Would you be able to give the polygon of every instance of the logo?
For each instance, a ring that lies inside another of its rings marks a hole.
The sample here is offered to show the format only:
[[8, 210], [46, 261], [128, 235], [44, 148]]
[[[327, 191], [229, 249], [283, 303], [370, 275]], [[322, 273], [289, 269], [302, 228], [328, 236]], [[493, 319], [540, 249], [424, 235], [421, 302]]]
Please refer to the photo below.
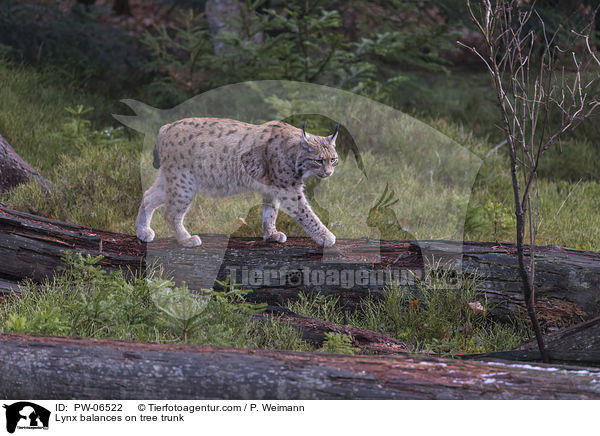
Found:
[[22, 429], [48, 429], [49, 421], [51, 412], [43, 407], [31, 402], [17, 402], [10, 405], [2, 405], [6, 410], [6, 428], [9, 433], [14, 433], [17, 428]]

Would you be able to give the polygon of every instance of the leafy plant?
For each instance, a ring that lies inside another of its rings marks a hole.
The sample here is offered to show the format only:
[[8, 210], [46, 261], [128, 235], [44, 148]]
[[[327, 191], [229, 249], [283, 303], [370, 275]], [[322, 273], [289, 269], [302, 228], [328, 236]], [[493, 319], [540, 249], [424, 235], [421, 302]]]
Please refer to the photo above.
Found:
[[70, 331], [68, 325], [65, 319], [61, 315], [59, 309], [55, 308], [47, 308], [36, 313], [30, 318], [28, 318], [22, 315], [11, 314], [6, 321], [6, 330], [10, 332], [21, 333], [26, 333], [33, 329], [36, 333], [45, 334], [66, 334]]
[[71, 122], [63, 124], [66, 131], [70, 130], [74, 135], [79, 136], [92, 125], [89, 120], [83, 118], [83, 115], [87, 114], [93, 110], [93, 108], [85, 108], [80, 104], [74, 108], [70, 107], [66, 107], [65, 110], [74, 116], [74, 118]]
[[199, 317], [206, 308], [210, 297], [209, 295], [198, 295], [190, 293], [185, 285], [174, 289], [171, 282], [164, 280], [160, 281], [156, 280], [148, 280], [152, 291], [152, 298], [157, 307], [166, 314], [173, 328], [180, 337], [182, 335], [184, 343], [188, 343], [188, 335], [201, 326]]
[[327, 332], [323, 343], [319, 351], [328, 353], [343, 354], [355, 354], [358, 350], [358, 348], [354, 347], [351, 339], [349, 335], [331, 332]]
[[4, 332], [37, 333], [60, 335], [66, 334], [88, 337], [111, 337], [136, 341], [175, 342], [229, 346], [307, 350], [311, 348], [294, 328], [280, 323], [276, 320], [260, 322], [252, 318], [252, 314], [259, 313], [264, 307], [244, 302], [243, 291], [230, 284], [228, 290], [219, 292], [205, 291], [198, 295], [189, 291], [186, 286], [177, 287], [172, 282], [162, 279], [156, 271], [149, 271], [146, 278], [127, 276], [121, 271], [107, 272], [100, 267], [102, 258], [66, 253], [62, 271], [54, 279], [43, 284], [39, 290], [34, 283], [25, 283], [21, 289], [21, 294], [0, 305], [0, 330]]
[[487, 222], [491, 224], [493, 237], [497, 240], [500, 232], [504, 232], [514, 227], [514, 215], [511, 210], [503, 205], [502, 203], [494, 201], [492, 198], [488, 198], [483, 207], [484, 214]]
[[223, 290], [219, 291], [213, 291], [216, 301], [224, 304], [228, 304], [232, 303], [237, 305], [241, 310], [251, 316], [260, 313], [267, 307], [267, 303], [248, 303], [244, 300], [246, 295], [253, 291], [250, 289], [241, 289], [241, 285], [231, 282], [231, 277], [228, 275], [225, 280], [221, 281], [217, 280], [214, 282]]

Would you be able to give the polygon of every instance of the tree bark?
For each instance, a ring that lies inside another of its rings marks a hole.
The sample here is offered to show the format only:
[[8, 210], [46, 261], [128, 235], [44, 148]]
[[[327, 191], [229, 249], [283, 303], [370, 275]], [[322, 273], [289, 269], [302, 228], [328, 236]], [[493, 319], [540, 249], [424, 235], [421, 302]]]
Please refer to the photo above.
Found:
[[[600, 367], [600, 317], [596, 317], [585, 322], [568, 327], [551, 335], [545, 337], [546, 347], [554, 363], [571, 364]], [[503, 359], [523, 361], [540, 361], [541, 357], [538, 346], [536, 341], [530, 341], [514, 350], [462, 356], [463, 358], [484, 359]]]
[[573, 371], [545, 366], [534, 366], [501, 362], [462, 361], [410, 355], [380, 356], [357, 356], [285, 351], [225, 348], [220, 347], [130, 343], [122, 341], [59, 337], [15, 335], [0, 335], [0, 391], [3, 399], [27, 398], [32, 399], [235, 399], [271, 400], [288, 399], [600, 399], [600, 373], [591, 371]]
[[[308, 238], [289, 238], [285, 245], [266, 243], [259, 238], [230, 238], [219, 235], [202, 235], [203, 245], [196, 249], [180, 248], [173, 239], [161, 239], [150, 244], [141, 243], [136, 237], [61, 222], [16, 211], [0, 205], [0, 291], [10, 292], [11, 283], [27, 278], [40, 282], [54, 274], [66, 250], [105, 257], [101, 263], [105, 268], [139, 271], [156, 261], [178, 282], [185, 281], [191, 289], [213, 287], [215, 276], [220, 280], [232, 273], [234, 281], [253, 291], [248, 297], [250, 301], [279, 305], [297, 297], [299, 292], [315, 292], [340, 297], [340, 303], [352, 310], [364, 299], [384, 296], [384, 283], [357, 282], [350, 286], [313, 282], [311, 276], [314, 271], [331, 271], [335, 273], [359, 275], [373, 271], [383, 274], [387, 269], [423, 274], [423, 263], [419, 245], [407, 241], [339, 240], [333, 253], [325, 253]], [[548, 246], [536, 248], [536, 282], [538, 311], [541, 319], [551, 326], [565, 327], [600, 312], [600, 253]], [[481, 299], [486, 297], [491, 316], [502, 318], [522, 314], [525, 306], [514, 244], [466, 242], [462, 246], [462, 271], [467, 274], [477, 274], [480, 278]], [[458, 243], [453, 241], [420, 241], [421, 246], [428, 245], [428, 251], [439, 257], [456, 250]], [[282, 281], [243, 282], [254, 271], [279, 271], [281, 267], [287, 269], [281, 276]], [[375, 252], [379, 260], [370, 262]]]
[[19, 156], [6, 140], [0, 134], [0, 191], [6, 193], [10, 189], [20, 184], [25, 183], [33, 179], [43, 186], [47, 188], [51, 185], [49, 181], [40, 175], [38, 171], [33, 168]]
[[225, 32], [230, 32], [236, 34], [242, 39], [250, 39], [258, 43], [263, 41], [264, 36], [262, 32], [255, 31], [250, 24], [249, 18], [255, 13], [248, 10], [245, 3], [238, 0], [207, 0], [205, 6], [205, 14], [210, 32], [213, 38], [213, 48], [215, 55], [224, 54], [234, 48], [217, 39], [218, 36], [222, 36]]

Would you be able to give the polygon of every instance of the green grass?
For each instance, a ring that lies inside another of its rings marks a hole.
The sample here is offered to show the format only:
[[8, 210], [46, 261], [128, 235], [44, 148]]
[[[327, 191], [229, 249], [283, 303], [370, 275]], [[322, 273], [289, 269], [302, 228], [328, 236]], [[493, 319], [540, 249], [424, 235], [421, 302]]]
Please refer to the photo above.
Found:
[[[142, 276], [127, 276], [121, 271], [108, 273], [98, 266], [101, 258], [67, 254], [61, 273], [39, 287], [32, 283], [23, 284], [20, 296], [10, 297], [0, 305], [0, 331], [6, 333], [46, 334], [119, 339], [146, 342], [195, 344], [276, 349], [313, 350], [311, 346], [303, 341], [298, 331], [274, 319], [267, 322], [253, 321], [252, 316], [261, 312], [264, 306], [246, 303], [243, 297], [247, 292], [234, 285], [222, 283], [223, 291], [190, 292], [185, 285], [178, 287], [155, 272]], [[431, 276], [417, 282], [417, 289], [410, 291], [391, 285], [382, 300], [365, 300], [358, 310], [349, 314], [349, 324], [393, 335], [410, 345], [413, 351], [432, 351], [449, 354], [506, 350], [517, 346], [527, 333], [522, 324], [511, 325], [492, 321], [486, 315], [486, 302], [478, 296], [476, 278], [463, 278], [458, 289], [451, 288], [451, 276], [439, 269], [434, 269]], [[301, 293], [298, 301], [289, 303], [288, 307], [297, 313], [337, 323], [343, 322], [343, 312], [338, 300], [317, 294], [308, 296]], [[352, 354], [358, 352], [346, 335], [329, 334], [319, 351]], [[482, 302], [483, 312], [475, 312], [468, 303]]]
[[[600, 237], [598, 223], [600, 219], [599, 179], [600, 159], [591, 142], [583, 139], [572, 139], [561, 144], [562, 150], [555, 148], [542, 158], [543, 176], [539, 176], [540, 226], [537, 238], [537, 244], [553, 244], [585, 250], [600, 251]], [[483, 241], [495, 240], [504, 241], [514, 241], [514, 203], [508, 157], [504, 148], [484, 158], [494, 145], [469, 134], [458, 125], [439, 120], [430, 120], [431, 125], [484, 159], [470, 198], [464, 239]], [[495, 211], [490, 210], [490, 202], [498, 205]], [[563, 172], [553, 177], [551, 168], [557, 168], [556, 172]]]
[[328, 353], [343, 354], [355, 354], [360, 350], [352, 345], [352, 340], [349, 335], [337, 333], [329, 332], [325, 334], [325, 338], [322, 346], [319, 351]]
[[[573, 248], [596, 251], [600, 251], [600, 229], [598, 225], [600, 221], [600, 186], [597, 181], [582, 181], [572, 182], [565, 180], [552, 180], [540, 177], [538, 185], [540, 190], [539, 201], [539, 228], [536, 241], [540, 245], [558, 245]], [[470, 200], [470, 216], [474, 216], [472, 229], [467, 228], [465, 239], [482, 240], [514, 241], [514, 217], [513, 194], [509, 174], [499, 170], [487, 185], [477, 184]], [[489, 210], [491, 201], [498, 206], [495, 210]], [[537, 197], [532, 194], [532, 202]], [[526, 237], [528, 241], [528, 231]]]
[[[477, 291], [478, 280], [474, 277], [461, 277], [458, 286], [454, 286], [455, 282], [448, 272], [440, 268], [433, 268], [429, 277], [417, 280], [415, 289], [406, 289], [394, 284], [387, 287], [384, 297], [378, 300], [363, 300], [358, 310], [348, 314], [348, 323], [358, 327], [385, 333], [406, 342], [414, 352], [432, 351], [445, 354], [474, 353], [508, 350], [517, 346], [529, 335], [523, 322], [503, 323], [492, 320], [487, 314], [487, 303]], [[320, 294], [300, 294], [298, 300], [289, 302], [286, 306], [291, 310], [303, 315], [338, 323], [343, 321], [343, 309], [339, 303], [339, 297], [326, 297]], [[481, 303], [482, 311], [474, 310], [468, 303]]]
[[[450, 136], [473, 151], [472, 145], [480, 138], [486, 146], [478, 148], [482, 158], [495, 145], [505, 139], [504, 133], [500, 127], [502, 123], [497, 105], [497, 99], [488, 73], [457, 70], [448, 75], [439, 75], [425, 74], [421, 76], [421, 85], [409, 83], [403, 93], [397, 96], [397, 106], [420, 118], [429, 120], [439, 129], [453, 131]], [[577, 181], [581, 178], [585, 180], [600, 180], [600, 159], [598, 141], [600, 137], [600, 111], [596, 111], [590, 118], [561, 138], [561, 144], [552, 147], [543, 157], [538, 173], [543, 178]], [[595, 83], [587, 90], [588, 96], [597, 95], [600, 90], [600, 83]], [[560, 120], [558, 114], [553, 114], [551, 122], [557, 124]], [[501, 149], [500, 154], [507, 154], [506, 145]], [[588, 80], [594, 79], [591, 75]]]
[[296, 300], [292, 300], [287, 303], [287, 308], [296, 313], [307, 316], [328, 321], [339, 324], [343, 324], [344, 318], [343, 311], [339, 301], [339, 297], [326, 296], [319, 293], [314, 293], [308, 294], [300, 291]]
[[127, 233], [134, 233], [134, 222], [142, 193], [139, 178], [139, 169], [137, 153], [132, 147], [132, 143], [117, 139], [106, 144], [90, 143], [82, 147], [78, 155], [69, 157], [65, 155], [48, 174], [53, 183], [53, 188], [48, 192], [34, 182], [16, 187], [4, 199], [25, 211], [69, 222]]
[[17, 66], [0, 58], [0, 133], [22, 157], [34, 167], [47, 174], [60, 162], [65, 159], [64, 155], [71, 157], [76, 156], [79, 151], [77, 141], [69, 140], [63, 134], [63, 125], [71, 121], [73, 116], [64, 109], [82, 104], [85, 108], [93, 108], [93, 112], [86, 115], [94, 120], [94, 128], [101, 130], [108, 121], [118, 102], [109, 100], [99, 95], [81, 92], [73, 83], [65, 82], [60, 75], [50, 70], [38, 71], [30, 67]]
[[146, 278], [138, 277], [126, 277], [121, 271], [108, 273], [97, 266], [100, 259], [78, 255], [66, 255], [63, 271], [38, 289], [35, 284], [29, 283], [22, 287], [20, 296], [12, 297], [0, 304], [0, 331], [7, 333], [20, 333], [66, 335], [99, 338], [113, 338], [143, 342], [202, 344], [241, 347], [307, 350], [312, 349], [294, 328], [282, 324], [275, 320], [268, 322], [252, 321], [251, 316], [262, 311], [262, 306], [245, 303], [243, 297], [246, 292], [227, 284], [224, 291], [217, 292], [205, 290], [201, 293], [191, 293], [185, 286], [177, 287], [157, 274], [149, 273]]

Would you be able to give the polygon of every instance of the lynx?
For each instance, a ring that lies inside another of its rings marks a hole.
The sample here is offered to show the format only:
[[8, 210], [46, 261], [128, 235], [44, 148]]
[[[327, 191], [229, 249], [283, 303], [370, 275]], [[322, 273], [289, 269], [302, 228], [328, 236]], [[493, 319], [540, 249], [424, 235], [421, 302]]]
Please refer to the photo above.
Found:
[[305, 196], [303, 179], [311, 175], [323, 179], [332, 175], [339, 159], [334, 145], [338, 132], [338, 125], [330, 136], [323, 137], [306, 133], [304, 121], [301, 129], [280, 121], [272, 121], [259, 125], [255, 125], [230, 119], [208, 118], [187, 118], [162, 126], [159, 131], [154, 152], [154, 166], [159, 169], [155, 183], [145, 192], [136, 221], [136, 235], [141, 241], [150, 242], [156, 236], [150, 225], [154, 211], [162, 205], [166, 206], [165, 216], [169, 230], [173, 233], [179, 244], [185, 247], [195, 247], [202, 243], [198, 235], [191, 236], [182, 223], [196, 194], [199, 193], [214, 197], [220, 197], [251, 191], [261, 193], [263, 208], [262, 226], [265, 241], [285, 242], [288, 236], [277, 230], [275, 224], [280, 207], [301, 225], [308, 235], [320, 246], [329, 247], [335, 244], [336, 238], [325, 226], [313, 211]]

